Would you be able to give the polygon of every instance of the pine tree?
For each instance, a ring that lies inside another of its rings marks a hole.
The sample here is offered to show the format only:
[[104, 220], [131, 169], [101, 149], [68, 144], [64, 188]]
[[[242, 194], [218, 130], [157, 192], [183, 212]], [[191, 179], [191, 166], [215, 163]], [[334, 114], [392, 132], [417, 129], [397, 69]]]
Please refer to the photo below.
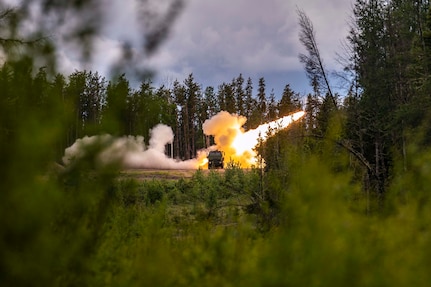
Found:
[[93, 73], [91, 71], [86, 74], [86, 85], [83, 93], [81, 102], [83, 106], [83, 118], [84, 126], [93, 126], [93, 128], [101, 123], [101, 117], [102, 113], [103, 105], [106, 101], [106, 95], [105, 91], [106, 87], [106, 80], [101, 76], [97, 72]]
[[226, 84], [223, 86], [224, 90], [223, 92], [224, 96], [225, 104], [225, 110], [230, 113], [234, 114], [237, 113], [236, 97], [234, 93], [235, 93], [235, 82], [233, 79], [232, 82], [230, 84]]
[[[217, 102], [216, 97], [213, 86], [209, 86], [205, 89], [202, 104], [202, 108], [203, 110], [201, 115], [200, 124], [201, 128], [204, 121], [211, 118], [212, 117], [220, 111], [219, 106]], [[211, 140], [210, 136], [205, 135], [204, 140], [204, 147], [206, 148], [214, 144]]]
[[260, 124], [262, 124], [268, 120], [267, 115], [267, 105], [268, 107], [267, 100], [265, 90], [265, 80], [262, 76], [259, 80], [258, 85], [258, 92], [257, 97], [258, 109], [260, 113], [261, 117], [260, 120]]
[[253, 86], [252, 79], [249, 77], [247, 80], [245, 91], [245, 115], [247, 119], [247, 121], [244, 126], [245, 129], [249, 129], [257, 127], [260, 123], [261, 116], [259, 111], [258, 108], [257, 100], [254, 98], [253, 93]]
[[278, 111], [280, 116], [285, 116], [301, 109], [301, 105], [299, 97], [299, 94], [295, 94], [293, 90], [291, 88], [289, 84], [287, 84], [284, 88], [281, 98], [278, 104]]
[[[61, 122], [62, 125], [67, 122], [71, 115], [70, 106], [66, 103], [65, 98], [66, 85], [67, 85], [65, 76], [61, 74], [56, 74], [53, 80], [50, 84], [48, 100], [49, 109], [53, 109], [52, 106], [56, 105], [59, 107], [60, 111], [63, 116], [63, 120]], [[57, 158], [61, 158], [63, 156], [64, 150], [72, 144], [68, 138], [69, 134], [65, 131], [61, 131], [65, 134], [62, 134], [61, 138], [57, 139], [55, 149], [57, 153]]]
[[223, 83], [218, 86], [217, 93], [216, 95], [217, 101], [221, 111], [226, 111], [227, 107], [225, 97], [225, 93], [226, 87], [225, 89], [226, 83], [223, 82]]
[[197, 149], [196, 148], [196, 140], [202, 138], [201, 134], [201, 128], [197, 126], [198, 122], [198, 104], [201, 99], [201, 91], [200, 86], [196, 83], [194, 79], [193, 74], [189, 74], [188, 78], [184, 81], [186, 101], [186, 104], [184, 112], [184, 118], [187, 119], [184, 133], [186, 142], [186, 150], [185, 158], [190, 159], [195, 157]]
[[116, 80], [110, 81], [106, 89], [106, 106], [104, 112], [103, 120], [104, 122], [103, 127], [105, 131], [115, 135], [128, 135], [130, 131], [131, 121], [131, 117], [130, 112], [128, 109], [128, 101], [131, 90], [129, 82], [126, 78], [124, 73], [117, 78]]
[[275, 99], [275, 97], [274, 90], [272, 90], [269, 97], [268, 106], [267, 111], [268, 109], [268, 116], [267, 114], [268, 121], [272, 121], [278, 118], [278, 114], [277, 103]]
[[320, 92], [322, 90], [328, 94], [332, 101], [334, 107], [337, 107], [337, 102], [335, 96], [333, 95], [331, 87], [329, 83], [329, 78], [323, 63], [318, 46], [316, 39], [313, 25], [311, 21], [305, 13], [305, 12], [301, 10], [296, 10], [299, 18], [300, 32], [299, 39], [306, 49], [308, 54], [300, 54], [299, 56], [301, 63], [305, 64], [305, 69], [311, 85], [313, 86], [315, 90]]
[[66, 101], [72, 108], [73, 118], [69, 124], [68, 130], [70, 143], [71, 144], [78, 138], [84, 137], [83, 126], [83, 121], [82, 116], [84, 108], [81, 105], [81, 99], [86, 87], [86, 72], [80, 72], [76, 71], [68, 77], [68, 84], [66, 87], [65, 95]]
[[128, 113], [131, 120], [130, 123], [138, 127], [132, 134], [137, 135], [143, 135], [145, 140], [148, 145], [149, 143], [149, 132], [155, 125], [159, 123], [159, 113], [157, 105], [154, 98], [154, 90], [149, 80], [144, 80], [141, 84], [139, 89], [137, 93], [133, 93], [131, 98], [129, 96], [128, 105]]
[[320, 102], [318, 98], [314, 95], [310, 94], [308, 94], [305, 106], [305, 123], [308, 135], [314, 135], [317, 127], [317, 115], [319, 110]]
[[236, 113], [240, 115], [244, 115], [245, 113], [245, 94], [243, 86], [244, 82], [244, 79], [241, 73], [234, 81], [235, 93], [236, 109]]
[[210, 118], [219, 112], [220, 110], [219, 104], [217, 103], [216, 96], [214, 90], [215, 89], [211, 86], [209, 86], [205, 89], [204, 93], [204, 97], [203, 101], [204, 101], [207, 108], [207, 118]]
[[316, 129], [315, 133], [318, 135], [324, 136], [328, 130], [331, 118], [334, 114], [335, 108], [332, 102], [332, 98], [327, 94], [319, 105], [318, 110], [316, 117]]
[[174, 127], [176, 120], [176, 107], [174, 103], [174, 101], [171, 94], [171, 91], [163, 86], [160, 86], [155, 93], [155, 97], [158, 103], [157, 108], [158, 106], [158, 117], [159, 123], [162, 123], [172, 127]]
[[176, 80], [173, 85], [173, 91], [172, 91], [175, 104], [178, 107], [176, 116], [177, 122], [175, 126], [176, 127], [175, 131], [174, 144], [174, 157], [182, 159], [186, 158], [185, 157], [185, 146], [186, 142], [184, 141], [187, 118], [186, 120], [184, 111], [186, 103], [185, 87]]

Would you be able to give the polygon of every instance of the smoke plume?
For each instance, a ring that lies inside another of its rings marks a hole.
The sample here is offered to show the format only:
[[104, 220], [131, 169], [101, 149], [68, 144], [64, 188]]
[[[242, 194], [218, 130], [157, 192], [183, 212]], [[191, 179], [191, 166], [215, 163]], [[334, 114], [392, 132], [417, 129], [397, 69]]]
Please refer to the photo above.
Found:
[[194, 159], [183, 161], [176, 160], [165, 155], [165, 145], [173, 142], [174, 135], [170, 127], [162, 124], [159, 124], [150, 131], [149, 147], [145, 147], [143, 136], [127, 136], [119, 138], [115, 138], [110, 135], [105, 135], [86, 137], [77, 140], [73, 145], [66, 149], [63, 159], [64, 164], [67, 165], [86, 156], [86, 153], [91, 150], [91, 146], [98, 144], [104, 147], [96, 156], [96, 164], [103, 166], [108, 164], [117, 162], [121, 164], [123, 168], [141, 168], [164, 169], [196, 169], [198, 166], [198, 160]]
[[261, 125], [254, 129], [244, 132], [243, 126], [247, 119], [242, 116], [222, 111], [205, 121], [202, 126], [204, 134], [208, 136], [214, 136], [215, 145], [199, 151], [195, 159], [180, 161], [166, 156], [165, 151], [166, 145], [173, 142], [174, 136], [171, 127], [161, 124], [155, 126], [150, 132], [149, 146], [145, 147], [143, 136], [115, 138], [109, 135], [86, 137], [79, 139], [70, 147], [65, 150], [63, 162], [67, 165], [86, 156], [91, 147], [97, 145], [104, 147], [96, 156], [96, 164], [105, 165], [112, 163], [120, 163], [123, 168], [181, 169], [195, 169], [206, 166], [206, 157], [209, 150], [219, 150], [224, 153], [225, 163], [232, 162], [244, 168], [248, 168], [257, 164], [256, 153], [254, 149], [260, 139], [264, 140], [277, 130], [285, 128], [293, 122], [299, 120], [304, 114], [303, 110]]

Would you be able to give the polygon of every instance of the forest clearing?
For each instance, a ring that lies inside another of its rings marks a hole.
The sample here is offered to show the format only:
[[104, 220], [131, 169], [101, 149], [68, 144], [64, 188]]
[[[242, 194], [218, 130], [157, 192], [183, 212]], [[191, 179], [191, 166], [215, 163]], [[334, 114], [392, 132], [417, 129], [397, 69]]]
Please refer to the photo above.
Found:
[[[128, 169], [126, 170], [121, 170], [119, 173], [119, 178], [122, 179], [151, 180], [149, 179], [162, 180], [169, 180], [190, 179], [196, 173], [196, 169], [180, 170], [173, 170], [151, 169]], [[211, 171], [207, 169], [201, 169], [206, 175]], [[217, 172], [222, 173], [224, 172], [224, 169], [218, 169]]]
[[[312, 21], [302, 9], [296, 10], [299, 43], [303, 50], [298, 56], [312, 89], [306, 93], [295, 92], [287, 82], [279, 95], [267, 87], [263, 76], [255, 83], [241, 73], [214, 86], [203, 86], [191, 71], [182, 82], [176, 79], [159, 86], [152, 84], [153, 71], [139, 61], [153, 54], [166, 39], [186, 0], [100, 1], [33, 0], [10, 8], [7, 0], [0, 3], [0, 286], [341, 286], [429, 286], [431, 281], [431, 8], [429, 0], [354, 0], [344, 52], [337, 54], [342, 68], [334, 73], [325, 66]], [[134, 18], [135, 29], [121, 25], [121, 32], [137, 31], [143, 42], [118, 42], [116, 53], [111, 54], [109, 80], [97, 71], [76, 69], [68, 74], [60, 72], [58, 57], [74, 54], [76, 59], [91, 65], [96, 46], [105, 47], [107, 33], [115, 20], [130, 20], [128, 14], [118, 18], [121, 9], [107, 14], [108, 2], [125, 7], [128, 2], [141, 17]], [[291, 29], [280, 21], [274, 35], [277, 47], [283, 57], [272, 62], [259, 52], [248, 67], [262, 57], [264, 66], [293, 64], [289, 51], [280, 45], [278, 32]], [[250, 1], [230, 1], [226, 9], [235, 8], [232, 3], [248, 2], [247, 13], [239, 13], [256, 22], [249, 14], [257, 4], [272, 7], [274, 12], [283, 1]], [[225, 37], [216, 37], [218, 31], [195, 25], [200, 33], [227, 44]], [[241, 48], [251, 50], [263, 43], [264, 51], [272, 45], [256, 40]], [[210, 56], [204, 45], [199, 44], [199, 62]], [[180, 57], [173, 57], [184, 72], [190, 72]], [[225, 67], [234, 66], [232, 54], [227, 62], [215, 57]], [[334, 14], [320, 14], [325, 21], [333, 21]], [[223, 1], [189, 1], [213, 5]], [[210, 11], [219, 20], [227, 13]], [[186, 42], [193, 40], [187, 31], [182, 31]], [[269, 14], [264, 20], [270, 22], [275, 14]]]

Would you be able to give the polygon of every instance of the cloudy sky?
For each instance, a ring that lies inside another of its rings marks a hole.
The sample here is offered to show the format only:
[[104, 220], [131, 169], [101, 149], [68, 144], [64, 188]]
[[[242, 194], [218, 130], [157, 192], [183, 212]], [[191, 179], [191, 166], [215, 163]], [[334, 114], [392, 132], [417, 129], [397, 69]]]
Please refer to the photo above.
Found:
[[[303, 67], [298, 58], [298, 54], [305, 51], [299, 41], [299, 33], [297, 9], [302, 9], [313, 23], [317, 40], [324, 63], [328, 70], [341, 69], [336, 63], [335, 56], [337, 52], [342, 52], [342, 41], [346, 39], [353, 0], [186, 0], [186, 4], [175, 22], [168, 39], [150, 58], [139, 64], [154, 68], [158, 72], [153, 81], [155, 85], [165, 84], [169, 86], [176, 79], [181, 82], [192, 72], [195, 80], [204, 87], [209, 86], [217, 87], [224, 82], [228, 83], [241, 73], [245, 78], [252, 77], [255, 93], [259, 77], [265, 77], [268, 95], [273, 88], [276, 96], [280, 96], [285, 85], [290, 84], [293, 90], [302, 94], [311, 91]], [[110, 4], [106, 10], [115, 20], [105, 27], [104, 36], [96, 42], [98, 50], [93, 61], [93, 68], [104, 74], [107, 70], [107, 59], [114, 59], [119, 57], [120, 42], [124, 40], [134, 42], [139, 30], [139, 24], [134, 15], [138, 10], [136, 4], [138, 0], [107, 0]], [[71, 54], [66, 51], [63, 55], [62, 66], [65, 70], [79, 69], [79, 61], [66, 56]]]
[[297, 8], [302, 9], [313, 22], [320, 51], [328, 69], [340, 69], [335, 60], [335, 54], [342, 51], [341, 43], [347, 35], [349, 19], [353, 2], [347, 0], [221, 0], [214, 1], [190, 0], [178, 18], [169, 38], [149, 62], [159, 71], [156, 81], [163, 82], [172, 79], [182, 80], [191, 72], [196, 80], [204, 86], [212, 85], [216, 87], [223, 82], [229, 82], [241, 72], [246, 78], [251, 77], [256, 88], [259, 77], [265, 77], [268, 94], [272, 88], [278, 96], [286, 84], [290, 84], [294, 91], [302, 93], [311, 90], [302, 65], [298, 59], [298, 54], [305, 51], [299, 41], [299, 33]]

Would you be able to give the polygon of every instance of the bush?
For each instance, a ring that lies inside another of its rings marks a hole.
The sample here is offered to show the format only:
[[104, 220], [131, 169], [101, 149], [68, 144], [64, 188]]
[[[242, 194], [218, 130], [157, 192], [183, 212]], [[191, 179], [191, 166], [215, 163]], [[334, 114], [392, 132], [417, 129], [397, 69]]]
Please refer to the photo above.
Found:
[[160, 202], [163, 200], [164, 196], [164, 188], [166, 187], [157, 180], [153, 180], [151, 181], [147, 181], [143, 183], [143, 189], [145, 193], [146, 191], [146, 201], [147, 205], [150, 204], [155, 204], [156, 202]]

